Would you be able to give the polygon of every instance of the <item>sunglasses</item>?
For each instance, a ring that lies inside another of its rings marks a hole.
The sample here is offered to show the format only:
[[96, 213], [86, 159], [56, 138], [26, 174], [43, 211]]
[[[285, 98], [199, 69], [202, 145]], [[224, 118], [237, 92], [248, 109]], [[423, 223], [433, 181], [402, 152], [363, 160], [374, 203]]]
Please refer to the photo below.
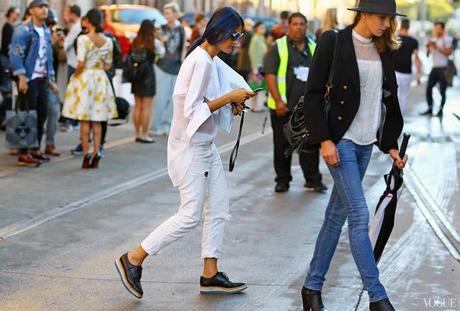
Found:
[[235, 32], [237, 33], [232, 33], [231, 37], [232, 41], [237, 41], [241, 39], [244, 35], [244, 33], [242, 32]]

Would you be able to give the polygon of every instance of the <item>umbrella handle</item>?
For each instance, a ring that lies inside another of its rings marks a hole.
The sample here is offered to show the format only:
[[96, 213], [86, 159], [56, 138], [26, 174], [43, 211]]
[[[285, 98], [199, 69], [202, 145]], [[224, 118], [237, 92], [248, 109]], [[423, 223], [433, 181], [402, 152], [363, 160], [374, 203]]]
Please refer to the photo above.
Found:
[[411, 136], [410, 134], [406, 133], [404, 133], [403, 138], [403, 142], [402, 140], [399, 156], [400, 154], [400, 158], [403, 158], [405, 156], [407, 147], [408, 145], [409, 140]]

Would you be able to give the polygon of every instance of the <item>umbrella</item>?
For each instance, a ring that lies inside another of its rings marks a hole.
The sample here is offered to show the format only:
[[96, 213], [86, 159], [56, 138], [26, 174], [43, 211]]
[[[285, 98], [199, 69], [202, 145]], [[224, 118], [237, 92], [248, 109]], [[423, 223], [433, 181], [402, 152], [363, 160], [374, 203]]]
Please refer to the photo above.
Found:
[[[394, 227], [395, 214], [397, 205], [398, 191], [401, 187], [403, 183], [403, 171], [393, 164], [391, 171], [384, 176], [386, 188], [378, 203], [372, 223], [370, 227], [369, 234], [374, 251], [374, 257], [376, 262], [379, 262], [382, 253]], [[404, 134], [403, 140], [401, 146], [400, 153], [400, 157], [404, 158], [410, 136], [409, 134]]]

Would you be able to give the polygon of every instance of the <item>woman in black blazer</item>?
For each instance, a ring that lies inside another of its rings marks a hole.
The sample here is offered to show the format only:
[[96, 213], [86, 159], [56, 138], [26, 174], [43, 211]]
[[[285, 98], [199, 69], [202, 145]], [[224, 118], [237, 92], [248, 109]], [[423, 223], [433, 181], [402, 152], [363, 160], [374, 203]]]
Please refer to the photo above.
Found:
[[[399, 168], [403, 168], [407, 160], [399, 157], [397, 141], [402, 131], [403, 123], [397, 97], [397, 85], [392, 60], [392, 52], [399, 47], [396, 34], [396, 5], [394, 0], [361, 0], [359, 7], [351, 9], [358, 12], [353, 25], [339, 32], [330, 31], [323, 34], [319, 41], [311, 67], [305, 97], [305, 115], [307, 127], [310, 131], [309, 142], [321, 144], [321, 152], [334, 180], [334, 185], [321, 230], [317, 239], [315, 250], [302, 291], [304, 310], [325, 310], [321, 298], [321, 292], [326, 273], [340, 237], [343, 224], [348, 218], [348, 224], [351, 250], [365, 287], [369, 294], [370, 306], [371, 311], [395, 310], [388, 299], [384, 286], [379, 282], [379, 272], [374, 259], [372, 246], [368, 234], [369, 214], [362, 185], [362, 181], [371, 156], [373, 145], [377, 144], [381, 151], [389, 154]], [[330, 109], [326, 115], [324, 97], [329, 74], [333, 61], [334, 47], [337, 39], [336, 63], [330, 98]]]

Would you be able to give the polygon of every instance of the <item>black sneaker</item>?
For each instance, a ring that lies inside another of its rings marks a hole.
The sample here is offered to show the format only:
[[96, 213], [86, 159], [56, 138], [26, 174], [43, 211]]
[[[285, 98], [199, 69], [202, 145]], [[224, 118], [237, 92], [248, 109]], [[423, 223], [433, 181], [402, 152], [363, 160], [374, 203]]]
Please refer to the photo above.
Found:
[[133, 295], [137, 298], [141, 299], [143, 295], [142, 287], [140, 281], [142, 274], [142, 266], [136, 266], [131, 264], [128, 260], [128, 253], [125, 253], [119, 258], [115, 260], [115, 266], [120, 276], [122, 282], [125, 288]]
[[277, 182], [275, 188], [275, 192], [280, 193], [284, 193], [289, 191], [289, 183], [287, 182]]
[[312, 189], [316, 192], [321, 193], [323, 193], [327, 191], [328, 190], [327, 186], [324, 185], [321, 181], [315, 182], [310, 181], [306, 181], [304, 185], [305, 188]]
[[222, 272], [218, 272], [216, 275], [211, 278], [207, 278], [203, 277], [200, 278], [200, 294], [234, 294], [239, 293], [246, 289], [247, 285], [241, 282], [231, 282], [226, 274]]
[[71, 149], [71, 154], [74, 155], [81, 155], [83, 152], [82, 146], [83, 145], [79, 144], [73, 149]]

